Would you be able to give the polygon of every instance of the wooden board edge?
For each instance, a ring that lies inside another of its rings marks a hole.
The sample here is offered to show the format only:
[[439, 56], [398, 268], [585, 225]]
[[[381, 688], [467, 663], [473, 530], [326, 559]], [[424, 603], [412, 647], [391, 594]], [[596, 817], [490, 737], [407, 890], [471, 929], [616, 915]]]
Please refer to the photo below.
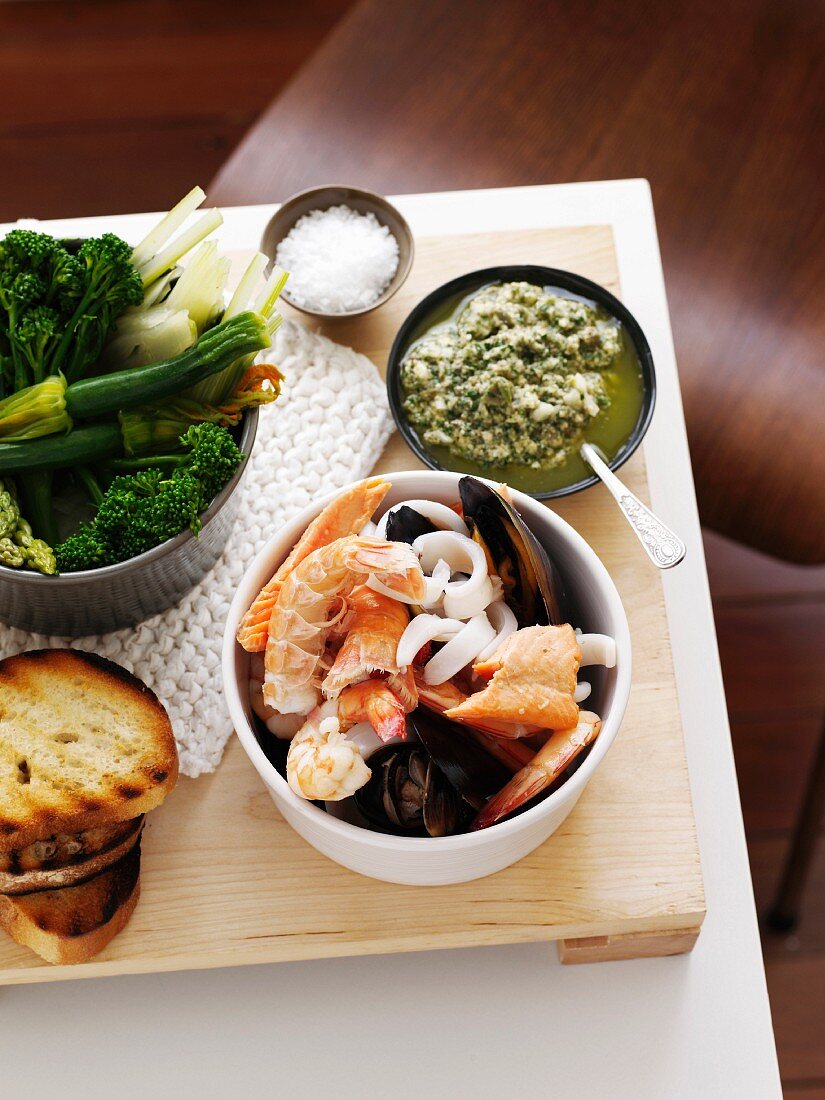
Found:
[[666, 930], [643, 933], [624, 933], [612, 936], [595, 936], [557, 940], [557, 949], [560, 962], [566, 965], [670, 956], [688, 953], [694, 949], [701, 927], [691, 927], [674, 930]]
[[[557, 943], [560, 957], [565, 944], [617, 944], [622, 940], [654, 941], [656, 937], [678, 937], [691, 928], [697, 936], [705, 910], [693, 909], [688, 912], [673, 913], [666, 921], [661, 918], [638, 918], [636, 931], [617, 933], [605, 926], [601, 932], [585, 937], [570, 936], [573, 928], [538, 926], [503, 929], [486, 929], [482, 939], [476, 927], [441, 935], [435, 942], [422, 933], [383, 941], [334, 940], [322, 941], [313, 936], [311, 945], [293, 941], [286, 942], [273, 937], [271, 943], [250, 943], [244, 950], [235, 945], [226, 953], [209, 956], [201, 955], [136, 956], [110, 959], [102, 958], [77, 965], [52, 966], [32, 957], [32, 965], [0, 971], [0, 987], [62, 981], [244, 966], [388, 954], [534, 943]], [[665, 950], [651, 951], [645, 956], [639, 947], [635, 954], [614, 957], [628, 958], [677, 953]]]

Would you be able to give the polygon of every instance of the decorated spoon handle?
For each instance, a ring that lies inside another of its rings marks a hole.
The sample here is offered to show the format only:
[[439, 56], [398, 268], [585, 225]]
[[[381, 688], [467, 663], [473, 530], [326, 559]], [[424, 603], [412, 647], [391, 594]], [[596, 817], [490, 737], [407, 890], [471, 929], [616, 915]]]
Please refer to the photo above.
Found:
[[671, 568], [681, 562], [686, 552], [684, 544], [675, 533], [659, 520], [611, 471], [592, 444], [584, 443], [581, 449], [582, 455], [616, 500], [652, 562], [661, 569]]

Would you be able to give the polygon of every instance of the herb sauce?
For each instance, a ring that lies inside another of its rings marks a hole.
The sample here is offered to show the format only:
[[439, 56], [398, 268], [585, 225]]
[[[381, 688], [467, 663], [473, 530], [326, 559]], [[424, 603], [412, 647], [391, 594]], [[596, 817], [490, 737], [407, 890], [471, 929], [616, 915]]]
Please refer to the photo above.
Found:
[[427, 449], [442, 466], [465, 472], [495, 475], [528, 492], [561, 488], [591, 475], [577, 450], [585, 438], [613, 457], [632, 432], [642, 407], [643, 391], [641, 372], [634, 348], [619, 322], [598, 305], [557, 288], [540, 288], [525, 282], [490, 285], [449, 304], [418, 333], [400, 365], [405, 412]]

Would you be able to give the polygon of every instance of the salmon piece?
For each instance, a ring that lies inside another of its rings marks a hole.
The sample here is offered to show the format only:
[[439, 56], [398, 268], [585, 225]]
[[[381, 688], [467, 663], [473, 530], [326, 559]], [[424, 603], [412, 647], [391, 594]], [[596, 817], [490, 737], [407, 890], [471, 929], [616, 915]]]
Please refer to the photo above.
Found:
[[457, 705], [443, 712], [448, 718], [470, 722], [481, 719], [536, 725], [543, 729], [568, 729], [577, 725], [579, 710], [573, 698], [582, 654], [571, 625], [560, 626], [538, 626], [521, 629], [510, 635], [489, 659], [474, 665], [474, 671], [482, 677], [491, 677], [487, 685]]

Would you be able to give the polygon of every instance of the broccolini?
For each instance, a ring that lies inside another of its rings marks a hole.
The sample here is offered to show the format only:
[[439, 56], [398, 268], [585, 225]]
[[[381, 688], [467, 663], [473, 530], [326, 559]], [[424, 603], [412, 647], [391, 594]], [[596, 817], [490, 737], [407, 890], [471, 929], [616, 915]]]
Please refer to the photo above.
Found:
[[62, 371], [70, 382], [82, 377], [100, 356], [103, 343], [113, 322], [129, 306], [143, 301], [143, 284], [128, 245], [113, 233], [87, 240], [74, 255], [63, 243], [45, 233], [17, 228], [0, 241], [0, 396], [31, 386]]
[[61, 572], [89, 569], [126, 560], [154, 547], [188, 528], [198, 535], [201, 524], [200, 515], [231, 477], [243, 457], [227, 429], [211, 423], [191, 426], [180, 440], [186, 453], [157, 461], [173, 465], [171, 472], [158, 468], [140, 469], [134, 473], [115, 477], [104, 495], [94, 519], [56, 547], [57, 562]]

